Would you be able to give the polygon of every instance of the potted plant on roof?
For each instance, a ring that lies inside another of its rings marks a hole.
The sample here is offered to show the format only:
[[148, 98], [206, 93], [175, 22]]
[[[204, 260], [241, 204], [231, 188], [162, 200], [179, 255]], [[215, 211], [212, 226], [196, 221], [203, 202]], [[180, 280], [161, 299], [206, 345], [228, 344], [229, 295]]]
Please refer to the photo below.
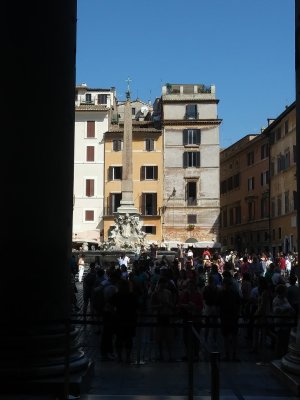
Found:
[[189, 224], [187, 228], [189, 230], [193, 230], [195, 227], [195, 225], [193, 224]]

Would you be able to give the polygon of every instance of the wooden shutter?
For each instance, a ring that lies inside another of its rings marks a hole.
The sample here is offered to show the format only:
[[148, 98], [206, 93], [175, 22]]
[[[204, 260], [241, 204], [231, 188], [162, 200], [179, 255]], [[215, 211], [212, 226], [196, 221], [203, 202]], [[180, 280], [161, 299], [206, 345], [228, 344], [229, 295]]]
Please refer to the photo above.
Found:
[[200, 145], [201, 141], [201, 130], [199, 129], [195, 129], [196, 133], [196, 143], [194, 144]]
[[87, 121], [87, 137], [90, 138], [94, 138], [95, 136], [95, 121]]
[[200, 152], [196, 152], [196, 167], [200, 167]]
[[87, 146], [86, 157], [86, 161], [93, 162], [91, 161], [95, 161], [94, 152], [95, 154], [95, 147], [93, 146]]
[[157, 180], [158, 178], [158, 166], [154, 166], [154, 179]]
[[188, 164], [188, 152], [184, 152], [183, 155], [183, 168], [187, 168]]
[[87, 197], [91, 197], [94, 196], [94, 180], [92, 179], [87, 179], [86, 182], [86, 195]]
[[141, 166], [140, 173], [140, 178], [141, 180], [145, 180], [145, 169], [146, 167], [145, 166]]
[[185, 129], [183, 131], [183, 145], [187, 145], [188, 143], [188, 131], [189, 130]]
[[92, 210], [85, 210], [85, 221], [94, 221], [94, 211]]

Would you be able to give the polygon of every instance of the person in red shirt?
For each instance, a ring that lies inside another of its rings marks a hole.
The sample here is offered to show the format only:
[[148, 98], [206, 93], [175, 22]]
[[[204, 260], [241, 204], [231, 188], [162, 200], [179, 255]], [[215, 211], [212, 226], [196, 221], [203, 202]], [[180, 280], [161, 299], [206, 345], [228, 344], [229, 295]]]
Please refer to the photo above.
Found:
[[205, 256], [208, 256], [210, 260], [211, 256], [211, 253], [209, 249], [209, 247], [205, 247], [207, 248], [203, 251], [203, 258], [205, 258]]

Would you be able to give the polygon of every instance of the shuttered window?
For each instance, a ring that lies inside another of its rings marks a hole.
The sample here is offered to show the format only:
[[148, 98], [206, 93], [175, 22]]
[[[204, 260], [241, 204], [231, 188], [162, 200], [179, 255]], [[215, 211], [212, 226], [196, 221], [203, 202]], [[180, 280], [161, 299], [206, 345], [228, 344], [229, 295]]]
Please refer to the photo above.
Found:
[[87, 138], [95, 138], [95, 121], [87, 121]]
[[146, 151], [154, 151], [154, 140], [153, 138], [149, 138], [145, 140], [145, 145]]
[[142, 166], [141, 169], [141, 180], [157, 180], [158, 178], [158, 167], [156, 166]]
[[87, 179], [86, 182], [86, 195], [87, 197], [91, 197], [94, 196], [94, 179]]
[[94, 220], [94, 210], [85, 210], [85, 221], [88, 222], [93, 222]]
[[93, 146], [87, 146], [86, 151], [86, 161], [91, 162], [95, 161], [95, 147]]
[[113, 140], [113, 151], [121, 151], [122, 149], [122, 140], [118, 139], [119, 140]]
[[155, 193], [143, 193], [142, 198], [142, 214], [145, 215], [157, 215], [157, 194]]
[[183, 166], [184, 168], [195, 167], [200, 167], [200, 152], [184, 152], [183, 155]]
[[200, 136], [201, 132], [200, 129], [184, 129], [183, 132], [183, 145], [200, 145]]
[[113, 166], [109, 167], [109, 180], [122, 180], [122, 167], [120, 166]]
[[190, 104], [186, 105], [186, 119], [196, 119], [198, 118], [197, 109], [197, 105], [195, 104]]

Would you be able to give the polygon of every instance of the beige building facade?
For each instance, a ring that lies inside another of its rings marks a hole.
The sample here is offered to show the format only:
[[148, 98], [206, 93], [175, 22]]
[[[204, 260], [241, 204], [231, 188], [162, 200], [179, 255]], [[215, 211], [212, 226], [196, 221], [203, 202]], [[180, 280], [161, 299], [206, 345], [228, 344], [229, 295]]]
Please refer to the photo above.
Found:
[[161, 103], [164, 145], [164, 179], [162, 217], [162, 240], [170, 247], [175, 247], [177, 243], [196, 242], [201, 248], [201, 242], [213, 246], [218, 246], [219, 238], [219, 213], [220, 209], [219, 196], [219, 126], [221, 121], [218, 117], [217, 109], [218, 101], [216, 97], [214, 86], [207, 87], [201, 84], [166, 84], [162, 89]]
[[[146, 244], [155, 243], [160, 243], [162, 237], [160, 208], [162, 204], [163, 192], [163, 151], [162, 130], [152, 122], [150, 106], [147, 110], [143, 108], [132, 121], [132, 184], [134, 205], [140, 214], [142, 229], [146, 234], [145, 240]], [[104, 144], [105, 148], [104, 169], [104, 201], [103, 224], [103, 239], [107, 240], [114, 223], [115, 214], [120, 205], [122, 198], [122, 169], [124, 122], [122, 118], [117, 123], [113, 123], [105, 134]]]

